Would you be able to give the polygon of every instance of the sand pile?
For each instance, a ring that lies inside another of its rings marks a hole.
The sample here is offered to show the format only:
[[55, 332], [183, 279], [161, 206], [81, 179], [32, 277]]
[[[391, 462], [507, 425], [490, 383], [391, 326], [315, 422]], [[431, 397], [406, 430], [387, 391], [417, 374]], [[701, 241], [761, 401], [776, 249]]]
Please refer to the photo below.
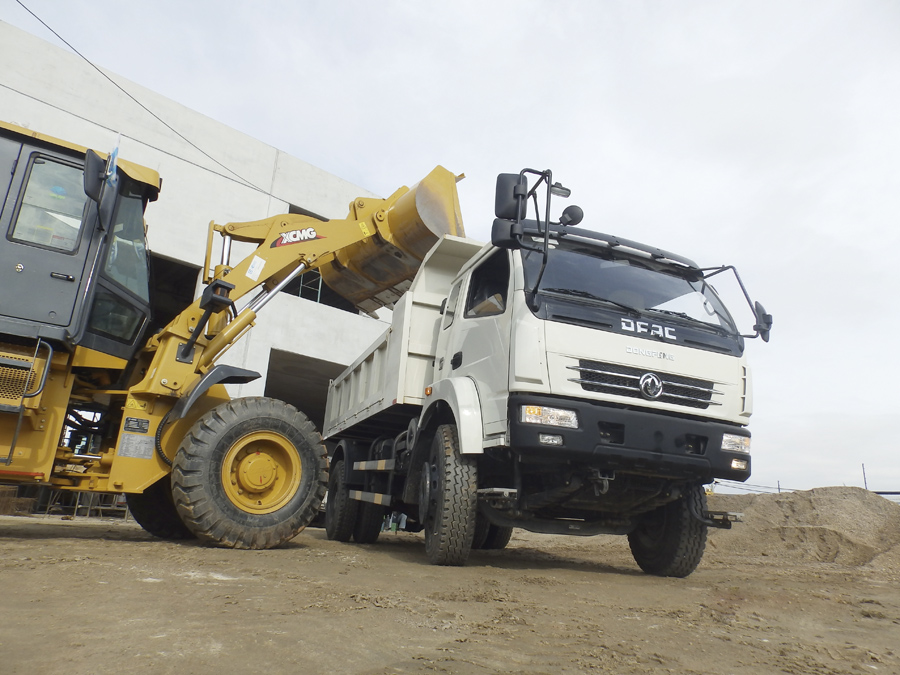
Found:
[[900, 505], [861, 488], [847, 487], [828, 487], [788, 493], [749, 495], [714, 495], [709, 498], [709, 509], [743, 512], [745, 522], [736, 524], [731, 530], [710, 530], [709, 553], [719, 552], [735, 555], [766, 556], [835, 563], [856, 566], [870, 564], [879, 567], [900, 568]]

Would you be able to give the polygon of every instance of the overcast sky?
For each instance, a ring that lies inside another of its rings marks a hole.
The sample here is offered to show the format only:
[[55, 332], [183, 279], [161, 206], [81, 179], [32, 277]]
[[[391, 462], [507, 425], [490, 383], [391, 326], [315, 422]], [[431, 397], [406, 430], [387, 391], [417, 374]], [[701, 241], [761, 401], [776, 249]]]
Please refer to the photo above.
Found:
[[[642, 241], [691, 257], [703, 266], [735, 263], [753, 298], [762, 302], [776, 320], [770, 343], [749, 342], [755, 388], [752, 485], [801, 489], [829, 485], [862, 485], [864, 463], [870, 490], [900, 490], [900, 326], [898, 265], [900, 196], [900, 3], [888, 0], [786, 2], [546, 0], [422, 2], [392, 0], [231, 2], [202, 0], [117, 3], [82, 0], [24, 0], [26, 5], [94, 63], [383, 196], [424, 176], [437, 163], [468, 177], [459, 185], [466, 230], [473, 238], [489, 239], [496, 173], [550, 168], [585, 212], [584, 227]], [[1, 20], [61, 44], [13, 0], [0, 0]]]

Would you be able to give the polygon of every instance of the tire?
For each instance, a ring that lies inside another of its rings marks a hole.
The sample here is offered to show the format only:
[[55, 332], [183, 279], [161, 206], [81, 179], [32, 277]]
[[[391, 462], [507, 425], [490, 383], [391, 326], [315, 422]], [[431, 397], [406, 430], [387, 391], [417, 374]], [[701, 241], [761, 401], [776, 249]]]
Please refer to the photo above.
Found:
[[490, 521], [479, 511], [476, 516], [476, 520], [471, 550], [481, 550], [485, 548], [484, 544], [487, 540], [488, 535], [491, 525]]
[[344, 471], [344, 460], [339, 460], [331, 465], [329, 474], [328, 495], [325, 508], [325, 525], [326, 535], [329, 540], [344, 542], [348, 542], [353, 534], [354, 527], [357, 521], [359, 502], [350, 498], [346, 483], [346, 477]]
[[385, 507], [383, 506], [368, 502], [360, 502], [356, 522], [353, 531], [353, 538], [356, 543], [363, 544], [371, 544], [376, 542], [382, 530], [385, 514]]
[[502, 550], [507, 546], [512, 536], [513, 528], [494, 525], [490, 524], [486, 537], [481, 548], [485, 550]]
[[203, 542], [219, 546], [244, 549], [265, 549], [277, 546], [295, 537], [316, 515], [325, 493], [327, 480], [326, 453], [319, 434], [306, 416], [284, 402], [268, 398], [254, 397], [231, 401], [220, 405], [203, 415], [188, 432], [174, 458], [172, 480], [175, 506], [186, 526]]
[[195, 538], [193, 534], [182, 521], [175, 507], [172, 494], [170, 474], [165, 476], [139, 494], [126, 493], [126, 500], [130, 514], [143, 529], [152, 535], [162, 539], [171, 540], [186, 540]]
[[633, 557], [642, 570], [646, 573], [659, 576], [684, 578], [691, 574], [697, 567], [704, 553], [707, 535], [707, 526], [691, 516], [690, 509], [692, 503], [698, 514], [706, 511], [706, 496], [702, 486], [691, 486], [679, 500], [668, 503], [645, 515], [635, 530], [627, 536]]
[[437, 430], [432, 445], [430, 458], [423, 468], [420, 490], [420, 508], [424, 513], [425, 544], [427, 557], [432, 564], [460, 566], [465, 563], [471, 550], [475, 529], [477, 510], [477, 468], [473, 459], [460, 455], [456, 425], [440, 425]]

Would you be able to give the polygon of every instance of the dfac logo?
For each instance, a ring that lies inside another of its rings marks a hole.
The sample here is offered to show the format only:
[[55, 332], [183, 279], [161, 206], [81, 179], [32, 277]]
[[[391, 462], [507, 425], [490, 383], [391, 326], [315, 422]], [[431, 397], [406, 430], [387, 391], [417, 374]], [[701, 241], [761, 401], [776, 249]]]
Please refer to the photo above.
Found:
[[645, 333], [672, 340], [677, 339], [673, 328], [662, 326], [641, 321], [636, 321], [632, 319], [623, 317], [621, 320], [621, 326], [622, 330], [640, 334]]
[[323, 238], [319, 236], [314, 228], [308, 226], [308, 228], [281, 233], [280, 238], [272, 243], [271, 247], [279, 247], [305, 241]]

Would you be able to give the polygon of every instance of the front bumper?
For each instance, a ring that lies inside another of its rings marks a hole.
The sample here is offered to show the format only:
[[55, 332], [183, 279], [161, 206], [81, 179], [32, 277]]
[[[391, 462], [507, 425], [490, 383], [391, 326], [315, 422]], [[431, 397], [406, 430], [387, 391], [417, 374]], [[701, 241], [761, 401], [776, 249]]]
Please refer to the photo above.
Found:
[[[751, 433], [743, 427], [700, 419], [608, 406], [596, 401], [526, 394], [512, 394], [509, 399], [508, 413], [511, 447], [523, 460], [573, 462], [586, 462], [602, 470], [694, 481], [706, 483], [716, 478], [744, 482], [751, 474], [750, 454], [721, 450], [723, 433], [749, 437]], [[521, 422], [522, 405], [539, 405], [577, 411], [579, 424], [577, 429]], [[539, 442], [540, 434], [550, 434], [562, 437], [561, 445], [549, 445]], [[746, 461], [746, 469], [733, 468], [733, 460]]]

